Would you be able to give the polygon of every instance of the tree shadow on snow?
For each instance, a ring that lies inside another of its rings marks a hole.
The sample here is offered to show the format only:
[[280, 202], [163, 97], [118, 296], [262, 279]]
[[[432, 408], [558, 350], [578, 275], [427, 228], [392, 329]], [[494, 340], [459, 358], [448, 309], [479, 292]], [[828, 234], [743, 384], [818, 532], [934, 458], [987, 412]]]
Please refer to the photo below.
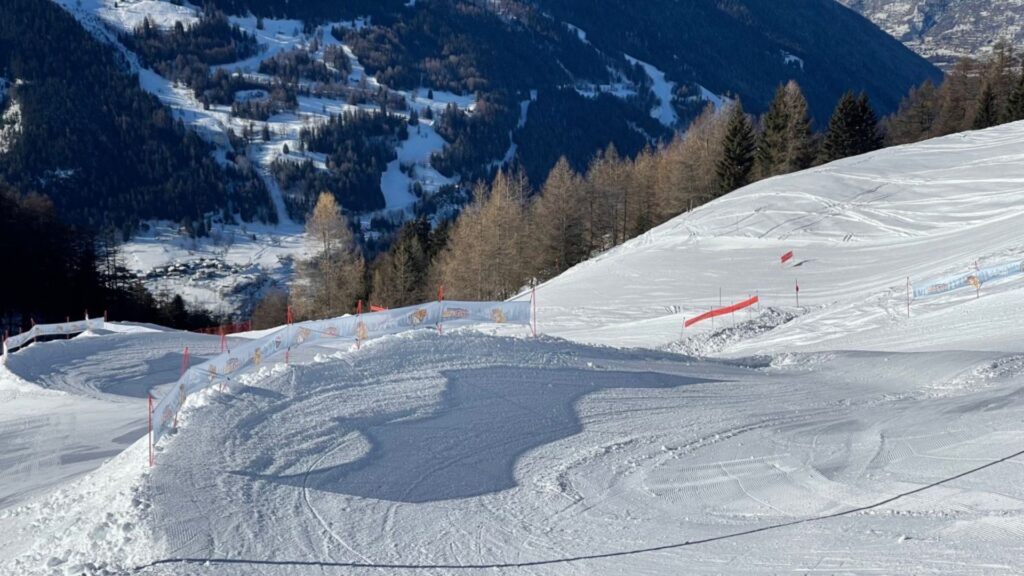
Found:
[[242, 472], [238, 474], [273, 482], [366, 498], [409, 503], [421, 503], [475, 497], [516, 487], [514, 471], [519, 456], [530, 450], [575, 435], [583, 430], [574, 404], [587, 394], [613, 389], [664, 389], [705, 382], [710, 380], [650, 372], [600, 371], [567, 368], [547, 369], [497, 367], [444, 372], [449, 383], [434, 414], [424, 418], [410, 418], [406, 413], [361, 421], [341, 420], [330, 433], [339, 437], [357, 431], [370, 442], [370, 451], [355, 461], [312, 469], [306, 474], [284, 475], [264, 475]]

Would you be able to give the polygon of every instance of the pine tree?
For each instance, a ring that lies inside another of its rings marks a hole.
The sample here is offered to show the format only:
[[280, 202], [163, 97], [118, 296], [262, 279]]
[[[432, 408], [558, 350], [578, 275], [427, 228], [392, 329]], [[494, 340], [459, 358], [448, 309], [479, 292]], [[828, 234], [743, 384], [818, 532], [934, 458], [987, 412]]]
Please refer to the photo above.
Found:
[[403, 227], [398, 238], [390, 250], [379, 258], [373, 274], [371, 301], [375, 304], [390, 307], [398, 307], [412, 305], [424, 300], [427, 270], [427, 257], [415, 223], [410, 223]]
[[822, 160], [826, 162], [866, 153], [881, 148], [882, 139], [878, 131], [877, 120], [865, 94], [855, 97], [852, 92], [847, 92], [839, 101], [831, 118], [822, 148]]
[[1015, 83], [1015, 64], [1017, 59], [1012, 45], [1004, 39], [1000, 39], [994, 44], [992, 53], [985, 65], [982, 78], [982, 89], [986, 83], [993, 92], [994, 106], [996, 113], [996, 123], [1002, 121], [1001, 114], [1006, 108], [1008, 100]]
[[975, 114], [972, 124], [972, 128], [976, 130], [988, 128], [998, 124], [998, 112], [995, 92], [990, 84], [987, 81], [983, 86], [981, 92], [978, 97]]
[[789, 122], [787, 134], [787, 147], [786, 162], [783, 167], [784, 173], [788, 173], [805, 169], [812, 165], [815, 157], [815, 142], [812, 127], [812, 120], [809, 110], [809, 105], [798, 84], [794, 81], [789, 81], [786, 86], [785, 95], [786, 107], [789, 114]]
[[722, 146], [722, 156], [716, 168], [719, 186], [719, 192], [724, 194], [746, 185], [749, 181], [754, 162], [755, 144], [755, 136], [750, 120], [743, 110], [741, 101], [737, 99], [731, 106], [724, 140]]
[[758, 178], [766, 178], [784, 173], [788, 148], [789, 127], [791, 122], [790, 113], [786, 100], [786, 87], [781, 85], [777, 89], [767, 112], [762, 119], [762, 128], [755, 155], [755, 173]]
[[1018, 79], [1008, 98], [1005, 116], [1007, 120], [1011, 122], [1024, 120], [1024, 71], [1023, 69]]
[[585, 207], [584, 196], [584, 185], [581, 178], [571, 168], [566, 158], [562, 157], [552, 169], [541, 191], [531, 205], [530, 217], [534, 222], [536, 231], [531, 258], [533, 274], [542, 279], [551, 278], [588, 257], [586, 235], [586, 219], [583, 213]]
[[364, 262], [339, 205], [331, 192], [322, 192], [313, 211], [307, 218], [306, 227], [307, 236], [313, 244], [315, 255], [310, 260], [299, 263], [297, 277], [292, 286], [291, 300], [296, 316], [301, 319], [334, 317], [349, 312], [364, 291]]
[[638, 236], [663, 220], [661, 215], [664, 211], [660, 204], [660, 198], [657, 192], [658, 167], [657, 152], [647, 146], [627, 168], [628, 187], [632, 190], [631, 197], [632, 205], [626, 231], [626, 239]]
[[708, 104], [702, 113], [691, 123], [682, 139], [670, 147], [663, 169], [669, 173], [663, 179], [663, 185], [673, 186], [668, 192], [671, 196], [665, 202], [665, 207], [674, 211], [669, 215], [674, 215], [717, 197], [719, 190], [719, 184], [717, 174], [717, 167], [723, 156], [723, 146], [729, 118], [726, 110], [719, 111], [712, 104]]
[[969, 129], [974, 116], [972, 111], [978, 84], [977, 63], [969, 58], [961, 58], [948, 74], [939, 91], [938, 113], [930, 136], [940, 136], [959, 132]]
[[605, 151], [596, 155], [590, 164], [586, 174], [587, 196], [587, 210], [588, 252], [606, 249], [622, 242], [622, 224], [625, 205], [628, 200], [622, 162], [615, 147], [612, 143]]
[[887, 145], [897, 145], [917, 142], [929, 137], [937, 118], [939, 105], [938, 100], [938, 90], [930, 80], [926, 80], [922, 85], [911, 89], [909, 93], [901, 102], [898, 111], [885, 120]]
[[880, 149], [883, 143], [883, 138], [879, 130], [879, 120], [866, 94], [862, 92], [856, 102], [856, 145], [855, 156]]
[[512, 296], [527, 280], [528, 272], [524, 257], [527, 235], [524, 231], [524, 202], [529, 193], [525, 174], [499, 172], [491, 186], [477, 185], [475, 199], [462, 213], [451, 228], [446, 246], [435, 259], [430, 274], [433, 284], [444, 285], [446, 296], [457, 299], [485, 300], [502, 299]]

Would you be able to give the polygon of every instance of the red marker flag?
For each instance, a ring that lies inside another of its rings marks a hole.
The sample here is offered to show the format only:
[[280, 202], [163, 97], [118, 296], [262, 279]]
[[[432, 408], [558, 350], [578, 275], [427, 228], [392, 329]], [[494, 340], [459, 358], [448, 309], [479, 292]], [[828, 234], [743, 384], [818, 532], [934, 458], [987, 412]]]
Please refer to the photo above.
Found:
[[370, 307], [371, 312], [379, 312], [386, 311], [389, 309], [387, 308], [371, 304]]
[[792, 259], [794, 255], [794, 251], [789, 251], [781, 256], [781, 263], [783, 264]]

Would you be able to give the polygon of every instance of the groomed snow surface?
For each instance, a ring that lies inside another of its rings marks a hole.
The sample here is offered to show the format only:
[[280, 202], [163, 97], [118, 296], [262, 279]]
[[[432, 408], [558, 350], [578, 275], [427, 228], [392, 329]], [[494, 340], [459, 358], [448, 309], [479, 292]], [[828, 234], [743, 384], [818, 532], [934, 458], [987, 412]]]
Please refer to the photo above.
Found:
[[[538, 287], [539, 339], [498, 327], [402, 334], [354, 347], [348, 342], [293, 350], [288, 364], [265, 365], [188, 400], [175, 432], [157, 446], [157, 467], [148, 469], [145, 438], [124, 448], [122, 435], [145, 427], [145, 391], [174, 380], [175, 350], [187, 343], [201, 354], [216, 352], [217, 339], [163, 331], [139, 331], [36, 344], [13, 354], [0, 378], [0, 443], [11, 462], [0, 476], [1, 574], [575, 574], [1020, 574], [1024, 549], [1024, 275], [941, 296], [906, 304], [906, 284], [1024, 258], [1024, 123], [881, 151], [747, 187], [664, 225]], [[758, 293], [761, 307], [682, 330], [682, 321], [719, 304], [719, 289], [726, 305]], [[782, 266], [778, 257], [790, 249], [796, 258]]]

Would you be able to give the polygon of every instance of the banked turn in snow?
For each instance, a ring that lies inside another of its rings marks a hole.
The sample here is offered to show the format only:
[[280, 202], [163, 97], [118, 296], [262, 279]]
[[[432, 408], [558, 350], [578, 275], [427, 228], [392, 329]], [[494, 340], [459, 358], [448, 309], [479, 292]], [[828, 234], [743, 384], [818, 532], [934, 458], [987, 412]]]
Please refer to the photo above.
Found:
[[[0, 510], [6, 574], [132, 570], [145, 574], [495, 573], [526, 574], [833, 573], [1018, 574], [1024, 551], [1024, 463], [1016, 456], [1024, 445], [1024, 353], [1021, 349], [1022, 277], [1008, 277], [971, 289], [915, 301], [906, 318], [906, 279], [916, 282], [1021, 258], [1024, 217], [1024, 125], [1015, 124], [889, 150], [758, 183], [674, 220], [538, 288], [540, 331], [571, 339], [500, 337], [466, 330], [443, 334], [423, 332], [375, 340], [359, 350], [321, 346], [299, 348], [290, 367], [273, 363], [242, 375], [226, 393], [212, 391], [189, 400], [179, 432], [162, 445], [157, 468], [147, 471], [144, 445], [137, 444], [92, 474], [19, 507]], [[769, 313], [745, 325], [749, 312], [690, 329], [702, 338], [679, 342], [682, 320], [718, 305], [720, 287], [725, 304], [758, 294]], [[663, 347], [731, 358], [705, 360], [664, 352], [615, 348]], [[778, 257], [790, 249], [797, 257], [783, 268]], [[792, 291], [800, 280], [800, 309]]]

